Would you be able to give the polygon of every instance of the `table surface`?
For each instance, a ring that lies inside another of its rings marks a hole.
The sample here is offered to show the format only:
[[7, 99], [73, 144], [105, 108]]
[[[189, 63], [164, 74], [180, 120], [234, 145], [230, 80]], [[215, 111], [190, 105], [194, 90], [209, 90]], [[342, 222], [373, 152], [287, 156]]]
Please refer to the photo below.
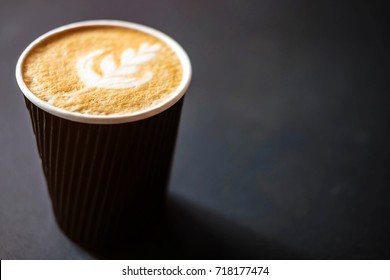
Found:
[[[385, 31], [386, 19], [383, 7], [368, 5], [360, 1], [335, 1], [331, 4], [326, 1], [212, 1], [204, 0], [182, 1], [133, 1], [121, 0], [101, 1], [73, 0], [55, 1], [1, 0], [0, 9], [0, 259], [91, 259], [95, 258], [164, 259], [390, 259], [389, 224], [390, 149], [389, 124], [390, 117], [389, 78], [389, 41]], [[55, 27], [71, 22], [107, 18], [138, 22], [160, 29], [175, 38], [187, 51], [193, 63], [193, 80], [184, 105], [171, 179], [168, 203], [163, 225], [153, 236], [139, 242], [136, 250], [126, 247], [109, 255], [97, 256], [80, 248], [67, 239], [55, 224], [28, 114], [14, 78], [15, 65], [20, 52], [37, 36]]]

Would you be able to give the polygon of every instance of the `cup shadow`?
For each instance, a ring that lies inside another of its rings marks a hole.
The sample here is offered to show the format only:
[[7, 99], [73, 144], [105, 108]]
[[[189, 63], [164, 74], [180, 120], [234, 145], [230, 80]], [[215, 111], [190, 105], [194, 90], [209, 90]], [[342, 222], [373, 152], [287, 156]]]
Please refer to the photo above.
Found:
[[174, 196], [169, 196], [163, 216], [159, 225], [141, 237], [136, 239], [132, 238], [127, 241], [121, 241], [120, 246], [114, 246], [108, 250], [98, 252], [89, 252], [99, 259], [301, 259], [302, 257], [286, 248], [278, 244], [273, 241], [267, 240], [245, 228], [238, 226], [206, 209], [192, 203], [180, 197]]

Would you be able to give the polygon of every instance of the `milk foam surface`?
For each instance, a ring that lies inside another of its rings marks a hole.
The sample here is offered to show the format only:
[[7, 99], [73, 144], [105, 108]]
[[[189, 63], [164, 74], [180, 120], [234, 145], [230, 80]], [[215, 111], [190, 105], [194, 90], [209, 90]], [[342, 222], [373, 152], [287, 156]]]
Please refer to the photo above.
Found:
[[28, 54], [23, 64], [22, 70], [23, 80], [32, 93], [41, 99], [57, 107], [73, 112], [95, 115], [127, 114], [146, 109], [163, 101], [178, 87], [183, 77], [182, 67], [179, 59], [173, 50], [163, 41], [151, 35], [135, 30], [122, 27], [106, 26], [95, 26], [73, 29], [48, 37], [33, 48]]

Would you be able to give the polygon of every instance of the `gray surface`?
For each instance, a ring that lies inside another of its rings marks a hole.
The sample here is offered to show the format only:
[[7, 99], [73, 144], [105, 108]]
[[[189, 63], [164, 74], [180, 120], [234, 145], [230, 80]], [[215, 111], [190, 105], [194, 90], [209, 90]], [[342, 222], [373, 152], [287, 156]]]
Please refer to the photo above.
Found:
[[57, 26], [84, 19], [111, 18], [138, 22], [160, 29], [178, 40], [188, 52], [193, 62], [194, 78], [184, 106], [171, 183], [169, 203], [164, 225], [151, 240], [140, 241], [137, 251], [127, 248], [104, 258], [220, 258], [390, 258], [389, 203], [390, 168], [389, 127], [389, 46], [384, 35], [386, 18], [381, 6], [374, 7], [355, 0], [352, 5], [312, 1], [110, 1], [15, 1], [1, 0], [0, 5], [0, 226], [0, 259], [87, 259], [97, 257], [73, 245], [58, 229], [54, 221], [28, 115], [14, 78], [16, 60], [24, 47], [39, 35]]

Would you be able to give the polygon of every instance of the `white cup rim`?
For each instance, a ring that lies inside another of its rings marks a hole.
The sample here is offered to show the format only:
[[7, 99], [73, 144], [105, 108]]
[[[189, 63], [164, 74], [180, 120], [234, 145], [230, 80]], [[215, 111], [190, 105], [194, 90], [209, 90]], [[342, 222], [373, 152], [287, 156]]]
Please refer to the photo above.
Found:
[[[16, 79], [19, 87], [26, 98], [39, 108], [58, 117], [77, 122], [95, 124], [114, 124], [131, 122], [148, 118], [157, 114], [167, 109], [175, 104], [185, 93], [190, 83], [192, 74], [191, 64], [187, 54], [181, 46], [173, 39], [164, 33], [153, 28], [136, 23], [116, 20], [106, 20], [94, 20], [84, 21], [68, 24], [54, 29], [42, 35], [33, 41], [23, 52], [19, 58], [16, 67]], [[49, 37], [68, 30], [88, 26], [114, 26], [123, 27], [140, 31], [151, 35], [158, 38], [172, 48], [180, 60], [183, 72], [183, 77], [181, 82], [177, 88], [173, 90], [169, 97], [158, 104], [149, 108], [132, 113], [124, 114], [102, 115], [83, 114], [69, 111], [56, 107], [42, 100], [30, 91], [23, 80], [22, 67], [25, 59], [29, 52], [39, 43]]]

